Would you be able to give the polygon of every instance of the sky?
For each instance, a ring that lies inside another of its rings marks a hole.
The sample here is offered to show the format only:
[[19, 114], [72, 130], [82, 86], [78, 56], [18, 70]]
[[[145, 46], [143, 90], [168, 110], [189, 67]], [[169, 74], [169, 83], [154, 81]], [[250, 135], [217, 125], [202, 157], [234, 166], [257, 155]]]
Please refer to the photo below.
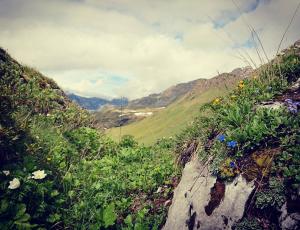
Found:
[[[159, 92], [175, 84], [201, 78], [210, 78], [222, 72], [229, 72], [235, 68], [250, 65], [254, 68], [274, 56], [283, 33], [289, 22], [300, 0], [25, 0], [0, 0], [0, 46], [5, 49], [22, 64], [28, 65], [37, 69], [47, 76], [54, 79], [64, 90], [88, 97], [94, 96], [107, 98], [126, 97], [133, 99]], [[282, 44], [282, 49], [300, 39], [300, 12], [298, 12]], [[257, 37], [261, 40], [267, 57], [264, 55]], [[257, 33], [251, 33], [249, 27], [253, 28]], [[261, 58], [256, 54], [258, 48]]]

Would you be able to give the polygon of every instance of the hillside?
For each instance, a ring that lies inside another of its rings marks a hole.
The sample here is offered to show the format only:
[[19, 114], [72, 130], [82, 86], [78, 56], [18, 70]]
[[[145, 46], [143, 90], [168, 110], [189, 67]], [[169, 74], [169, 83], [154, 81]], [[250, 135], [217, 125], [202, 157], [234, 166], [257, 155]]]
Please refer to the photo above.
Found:
[[[115, 143], [93, 127], [91, 117], [89, 113], [72, 102], [68, 98], [55, 82], [32, 68], [21, 65], [7, 54], [6, 50], [0, 49], [0, 229], [76, 229], [131, 228], [135, 226], [140, 229], [158, 228], [164, 223], [168, 205], [164, 203], [171, 198], [173, 188], [176, 184], [178, 171], [174, 164], [174, 156], [171, 152], [170, 144], [166, 144], [149, 148], [139, 146], [132, 138], [123, 138], [119, 144]], [[154, 193], [160, 186], [165, 188], [165, 193]]]
[[[205, 83], [209, 85], [205, 79], [200, 79], [192, 81], [185, 83], [181, 83], [174, 86], [172, 86], [160, 93], [156, 94], [152, 94], [148, 96], [138, 99], [133, 100], [128, 102], [128, 107], [132, 109], [147, 108], [152, 108], [165, 107], [176, 101], [178, 99], [190, 92], [196, 89], [197, 86], [204, 87], [205, 87]], [[244, 69], [239, 68], [235, 69], [231, 74], [239, 76], [244, 75], [251, 71], [251, 66], [249, 69], [248, 67]]]
[[[167, 138], [157, 141], [155, 145], [148, 147], [139, 144], [129, 136], [125, 136], [117, 144], [93, 127], [91, 116], [88, 112], [70, 101], [56, 83], [35, 70], [21, 65], [7, 54], [4, 50], [0, 49], [0, 188], [0, 229], [171, 229], [215, 229], [220, 226], [226, 229], [249, 230], [266, 229], [295, 229], [299, 228], [300, 198], [299, 192], [300, 180], [299, 162], [300, 130], [300, 47], [295, 44], [274, 60], [255, 71], [251, 77], [222, 74], [210, 80], [203, 80], [191, 91], [175, 102], [172, 113], [167, 115], [165, 119], [185, 111], [178, 119], [184, 119], [194, 106], [199, 111], [193, 120], [186, 120], [189, 124], [174, 139]], [[176, 126], [181, 120], [175, 120]], [[246, 78], [238, 82], [238, 78]], [[167, 111], [172, 105], [161, 112]], [[179, 183], [181, 171], [182, 177]]]
[[[181, 131], [185, 126], [189, 124], [198, 113], [201, 105], [210, 101], [217, 96], [225, 95], [228, 91], [234, 87], [236, 82], [243, 79], [251, 73], [252, 69], [248, 67], [244, 68], [245, 69], [239, 68], [234, 70], [230, 73], [221, 74], [211, 79], [200, 79], [187, 83], [190, 87], [189, 91], [188, 91], [174, 102], [167, 107], [140, 121], [122, 127], [122, 135], [133, 135], [140, 143], [151, 144], [160, 138], [173, 136]], [[117, 128], [113, 128], [107, 131], [107, 134], [117, 140], [121, 131]], [[165, 94], [175, 88], [181, 86], [176, 86], [168, 89], [161, 94]]]
[[175, 191], [164, 230], [183, 229], [235, 229], [239, 230], [288, 229], [299, 229], [300, 223], [300, 196], [299, 192], [300, 186], [300, 148], [300, 118], [299, 114], [300, 102], [300, 48], [299, 41], [269, 63], [258, 69], [256, 74], [240, 83], [236, 89], [231, 91], [229, 95], [217, 99], [201, 107], [201, 112], [190, 126], [177, 136], [175, 142], [178, 163], [184, 166], [181, 180]]
[[66, 94], [71, 100], [79, 105], [83, 108], [87, 109], [88, 110], [95, 111], [100, 109], [104, 106], [106, 105], [119, 106], [126, 106], [128, 103], [128, 99], [125, 98], [115, 99], [110, 100], [102, 98], [96, 97], [84, 97], [77, 95], [73, 93]]

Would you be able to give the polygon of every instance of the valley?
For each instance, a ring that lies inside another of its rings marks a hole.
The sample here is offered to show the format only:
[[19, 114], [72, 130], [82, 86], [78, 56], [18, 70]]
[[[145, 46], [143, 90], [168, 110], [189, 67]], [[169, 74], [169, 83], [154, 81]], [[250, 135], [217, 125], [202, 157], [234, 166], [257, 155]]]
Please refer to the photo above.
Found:
[[196, 1], [150, 1], [140, 0], [118, 1], [76, 0], [0, 0], [0, 230], [300, 230], [300, 220], [300, 0], [268, 0]]

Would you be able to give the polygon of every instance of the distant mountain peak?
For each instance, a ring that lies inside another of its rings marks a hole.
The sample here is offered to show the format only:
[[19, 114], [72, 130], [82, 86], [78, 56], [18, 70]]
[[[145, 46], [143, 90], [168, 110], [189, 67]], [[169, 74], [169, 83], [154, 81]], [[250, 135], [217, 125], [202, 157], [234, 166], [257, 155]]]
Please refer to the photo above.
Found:
[[77, 95], [73, 93], [68, 93], [67, 95], [71, 100], [79, 105], [84, 108], [88, 110], [92, 110], [93, 111], [101, 109], [102, 107], [106, 105], [119, 106], [126, 106], [128, 103], [128, 99], [126, 98], [122, 98], [108, 99], [97, 97], [85, 97]]

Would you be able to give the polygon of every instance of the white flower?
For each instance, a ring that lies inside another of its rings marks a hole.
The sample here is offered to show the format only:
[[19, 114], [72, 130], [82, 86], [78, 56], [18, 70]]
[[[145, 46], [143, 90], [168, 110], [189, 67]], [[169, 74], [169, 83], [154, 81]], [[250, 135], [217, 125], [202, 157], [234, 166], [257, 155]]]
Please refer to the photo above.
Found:
[[8, 188], [11, 189], [16, 189], [20, 187], [20, 183], [19, 179], [15, 178], [13, 180], [9, 182], [9, 184]]
[[161, 193], [162, 191], [162, 187], [159, 187], [155, 193]]
[[37, 180], [38, 179], [44, 179], [46, 176], [47, 175], [44, 170], [38, 170], [32, 173], [33, 174], [32, 178]]
[[2, 171], [4, 175], [5, 173], [6, 176], [10, 175], [10, 171], [8, 170], [4, 170]]

